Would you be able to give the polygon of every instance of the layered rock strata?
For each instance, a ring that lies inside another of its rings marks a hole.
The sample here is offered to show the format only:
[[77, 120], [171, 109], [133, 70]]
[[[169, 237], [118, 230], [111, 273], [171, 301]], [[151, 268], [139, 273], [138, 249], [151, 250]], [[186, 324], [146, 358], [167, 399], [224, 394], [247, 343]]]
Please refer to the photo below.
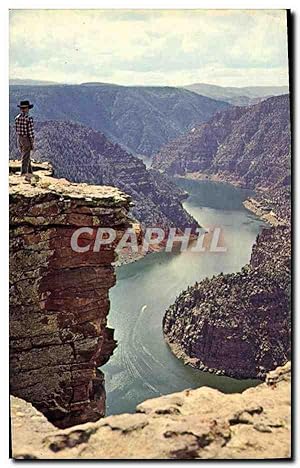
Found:
[[12, 456], [17, 459], [180, 459], [286, 459], [291, 457], [291, 402], [290, 362], [287, 365], [268, 374], [266, 382], [241, 394], [223, 394], [216, 390], [205, 387], [164, 396], [143, 402], [137, 408], [137, 413], [111, 416], [94, 423], [89, 423], [63, 430], [58, 430], [40, 413], [29, 404], [18, 398], [12, 398], [11, 404], [12, 426]]
[[[71, 183], [64, 179], [56, 179], [51, 176], [51, 166], [44, 164], [34, 165], [34, 176], [30, 184], [16, 173], [20, 163], [11, 163], [11, 173], [9, 178], [10, 192], [10, 389], [12, 394], [30, 402], [59, 427], [64, 427], [86, 421], [94, 421], [105, 414], [105, 395], [103, 374], [97, 368], [108, 360], [116, 345], [112, 330], [106, 326], [109, 309], [109, 289], [116, 283], [113, 264], [115, 260], [115, 244], [107, 245], [98, 252], [89, 251], [82, 253], [75, 252], [71, 247], [71, 236], [78, 227], [108, 227], [116, 229], [119, 236], [130, 223], [128, 216], [130, 198], [116, 188]], [[81, 247], [92, 242], [96, 233], [95, 228], [92, 235], [81, 238]]]

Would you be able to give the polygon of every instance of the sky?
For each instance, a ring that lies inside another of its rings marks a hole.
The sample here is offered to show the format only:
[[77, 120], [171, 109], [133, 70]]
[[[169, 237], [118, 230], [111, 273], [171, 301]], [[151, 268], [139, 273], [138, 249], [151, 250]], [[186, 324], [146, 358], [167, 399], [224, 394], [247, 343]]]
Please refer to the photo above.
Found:
[[46, 80], [67, 83], [77, 83], [96, 81], [128, 85], [160, 85], [179, 86], [195, 83], [209, 83], [223, 86], [288, 85], [287, 34], [285, 10], [14, 10], [10, 10], [10, 78]]

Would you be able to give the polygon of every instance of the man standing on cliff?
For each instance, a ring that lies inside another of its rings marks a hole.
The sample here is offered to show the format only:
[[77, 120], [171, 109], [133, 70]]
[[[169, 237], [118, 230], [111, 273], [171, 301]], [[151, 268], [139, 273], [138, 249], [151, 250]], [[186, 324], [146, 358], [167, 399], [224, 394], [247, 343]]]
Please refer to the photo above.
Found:
[[21, 171], [21, 175], [25, 175], [25, 180], [30, 180], [32, 172], [30, 153], [34, 148], [34, 133], [33, 118], [29, 114], [29, 110], [34, 106], [27, 100], [21, 101], [19, 107], [21, 111], [15, 118], [15, 124], [19, 147], [21, 155], [22, 161]]

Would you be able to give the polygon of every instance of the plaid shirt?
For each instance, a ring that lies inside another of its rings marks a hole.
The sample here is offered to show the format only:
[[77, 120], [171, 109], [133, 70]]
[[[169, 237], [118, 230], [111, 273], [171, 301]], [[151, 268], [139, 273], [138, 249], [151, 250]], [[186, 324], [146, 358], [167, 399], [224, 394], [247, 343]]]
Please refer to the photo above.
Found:
[[32, 141], [34, 138], [34, 133], [33, 118], [31, 117], [27, 114], [19, 113], [15, 118], [16, 133], [20, 136], [28, 136]]

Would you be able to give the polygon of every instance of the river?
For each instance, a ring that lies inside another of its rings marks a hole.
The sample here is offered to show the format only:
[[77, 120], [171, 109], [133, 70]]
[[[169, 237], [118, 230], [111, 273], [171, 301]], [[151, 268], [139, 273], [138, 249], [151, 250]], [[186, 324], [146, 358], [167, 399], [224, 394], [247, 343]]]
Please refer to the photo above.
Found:
[[111, 306], [108, 324], [115, 329], [115, 337], [118, 342], [118, 346], [108, 363], [101, 368], [105, 375], [105, 384], [107, 395], [107, 415], [134, 411], [137, 404], [143, 400], [189, 388], [196, 388], [204, 385], [218, 389], [226, 393], [240, 392], [246, 388], [258, 384], [253, 380], [239, 380], [202, 372], [186, 366], [171, 353], [163, 338], [162, 331], [162, 318], [167, 307], [174, 302], [177, 295], [188, 286], [206, 277], [210, 277], [221, 272], [226, 273], [239, 271], [241, 267], [249, 261], [253, 244], [264, 223], [244, 208], [242, 202], [250, 193], [226, 184], [207, 181], [196, 181], [184, 179], [177, 179], [177, 183], [189, 193], [188, 199], [184, 202], [184, 206], [203, 227], [220, 226], [223, 230], [227, 252], [219, 253], [206, 252], [194, 253], [190, 251], [171, 253], [162, 252], [149, 255], [137, 262], [119, 267], [117, 271], [117, 284], [110, 292]]

